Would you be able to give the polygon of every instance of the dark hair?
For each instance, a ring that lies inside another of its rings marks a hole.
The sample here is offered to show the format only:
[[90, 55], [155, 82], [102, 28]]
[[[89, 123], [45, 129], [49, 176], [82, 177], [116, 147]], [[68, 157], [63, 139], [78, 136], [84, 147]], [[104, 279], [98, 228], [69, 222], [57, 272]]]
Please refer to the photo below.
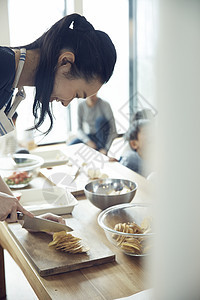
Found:
[[[33, 114], [35, 118], [35, 128], [38, 129], [43, 122], [46, 114], [48, 114], [51, 122], [50, 126], [46, 133], [46, 134], [52, 129], [53, 121], [52, 114], [50, 110], [49, 100], [53, 89], [54, 82], [57, 63], [62, 49], [67, 49], [74, 53], [75, 57], [75, 62], [71, 65], [70, 78], [83, 78], [88, 82], [94, 79], [98, 79], [102, 84], [107, 82], [110, 78], [113, 72], [116, 61], [116, 50], [111, 40], [107, 34], [94, 28], [86, 19], [86, 18], [77, 14], [71, 14], [63, 18], [56, 23], [46, 32], [42, 36], [32, 43], [24, 46], [27, 50], [40, 48], [40, 60], [35, 79], [36, 93], [33, 108]], [[73, 28], [69, 27], [73, 22]], [[38, 109], [40, 113], [38, 116]]]
[[125, 136], [125, 137], [128, 141], [133, 140], [138, 140], [138, 134], [143, 127], [148, 125], [150, 124], [150, 120], [144, 119], [139, 119], [141, 120], [137, 120], [133, 122]]
[[153, 119], [154, 115], [152, 111], [149, 109], [143, 109], [138, 111], [133, 115], [132, 122], [134, 122], [136, 120], [144, 119], [149, 120]]
[[143, 126], [148, 125], [153, 118], [154, 116], [151, 110], [149, 109], [144, 109], [137, 111], [133, 116], [131, 120], [131, 124], [128, 130], [124, 135], [124, 139], [129, 141], [132, 140], [137, 140], [138, 138], [138, 134], [140, 130]]

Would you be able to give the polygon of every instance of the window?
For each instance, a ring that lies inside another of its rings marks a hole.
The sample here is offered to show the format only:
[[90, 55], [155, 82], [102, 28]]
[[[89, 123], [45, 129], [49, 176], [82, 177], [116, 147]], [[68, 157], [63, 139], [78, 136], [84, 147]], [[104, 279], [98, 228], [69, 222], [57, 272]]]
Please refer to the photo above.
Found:
[[[99, 90], [98, 96], [110, 103], [114, 114], [118, 133], [124, 132], [128, 128], [129, 118], [129, 31], [128, 8], [128, 0], [100, 0], [83, 0], [83, 14], [87, 19], [95, 28], [106, 32], [112, 40], [117, 50], [117, 61], [113, 75], [109, 81]], [[77, 126], [77, 119], [75, 118], [77, 110], [77, 105], [80, 100], [75, 100], [70, 105], [73, 117], [72, 124], [72, 129], [75, 133]]]
[[[19, 46], [27, 44], [35, 40], [40, 36], [57, 21], [64, 16], [65, 2], [64, 0], [36, 0], [32, 1], [20, 0], [17, 1], [13, 0], [9, 0], [8, 4], [9, 14], [10, 36], [10, 42], [11, 46]], [[45, 138], [37, 133], [36, 142], [39, 143], [47, 143], [61, 141], [65, 141], [67, 134], [67, 115], [66, 108], [55, 102], [53, 105], [53, 109], [55, 120], [53, 129]], [[27, 87], [25, 88], [26, 94], [26, 100], [20, 104], [17, 110], [19, 116], [17, 121], [17, 125], [19, 133], [19, 138], [23, 140], [24, 129], [30, 128], [33, 124], [34, 118], [32, 115], [32, 108], [34, 96], [34, 88]], [[41, 127], [41, 131], [45, 131], [49, 126], [48, 117], [46, 121]]]
[[[30, 43], [37, 38], [65, 14], [67, 8], [68, 14], [72, 13], [78, 8], [82, 13], [95, 28], [106, 32], [111, 38], [117, 50], [117, 61], [114, 73], [109, 82], [102, 87], [98, 94], [101, 98], [109, 102], [112, 108], [115, 118], [118, 133], [124, 133], [129, 126], [130, 102], [133, 95], [130, 89], [129, 60], [132, 53], [130, 53], [133, 33], [130, 29], [129, 10], [135, 2], [137, 10], [137, 21], [136, 32], [137, 44], [136, 59], [137, 73], [133, 75], [137, 78], [137, 91], [146, 101], [146, 106], [155, 105], [154, 96], [154, 53], [156, 37], [155, 34], [155, 0], [100, 0], [81, 0], [77, 1], [69, 0], [36, 0], [32, 1], [20, 0], [8, 0], [9, 8], [10, 42], [11, 46], [17, 46]], [[75, 134], [77, 127], [77, 106], [80, 100], [76, 99], [70, 105], [70, 111], [73, 116], [70, 120], [69, 108], [65, 108], [58, 103], [53, 102], [53, 110], [55, 118], [53, 130], [44, 138], [37, 134], [36, 143], [50, 143], [66, 140], [69, 135], [69, 127]], [[33, 125], [32, 106], [34, 95], [34, 88], [26, 88], [27, 98], [18, 108], [19, 117], [17, 123], [19, 131], [23, 132], [24, 128], [28, 128]], [[45, 131], [49, 126], [48, 117], [40, 131]]]
[[155, 0], [138, 0], [137, 3], [137, 90], [139, 94], [139, 101], [141, 98], [141, 105], [152, 109], [156, 106], [155, 99], [155, 80], [154, 67], [156, 39], [157, 27], [156, 20], [157, 22], [156, 13], [156, 5]]

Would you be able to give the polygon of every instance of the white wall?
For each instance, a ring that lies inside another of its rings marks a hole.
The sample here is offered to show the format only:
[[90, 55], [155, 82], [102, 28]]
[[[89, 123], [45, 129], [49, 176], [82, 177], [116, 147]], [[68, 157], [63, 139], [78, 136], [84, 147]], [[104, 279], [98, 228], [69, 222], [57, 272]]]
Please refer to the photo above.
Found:
[[160, 11], [159, 16], [160, 28], [158, 55], [158, 65], [156, 77], [159, 124], [159, 140], [157, 158], [159, 165], [159, 194], [156, 205], [157, 209], [157, 239], [154, 266], [156, 273], [156, 279], [155, 283], [157, 294], [154, 299], [170, 300], [174, 299], [179, 300], [200, 299], [200, 213], [200, 70], [200, 1], [159, 0]]
[[8, 46], [10, 44], [9, 31], [8, 14], [8, 9], [7, 0], [1, 0], [0, 3], [0, 29], [1, 27], [0, 34], [0, 45], [3, 46]]

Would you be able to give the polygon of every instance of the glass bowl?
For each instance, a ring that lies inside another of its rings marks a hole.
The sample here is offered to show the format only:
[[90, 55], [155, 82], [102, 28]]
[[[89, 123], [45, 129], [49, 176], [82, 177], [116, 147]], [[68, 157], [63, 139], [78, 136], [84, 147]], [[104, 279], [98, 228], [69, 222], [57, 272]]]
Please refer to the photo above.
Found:
[[23, 188], [27, 186], [32, 180], [34, 178], [38, 175], [40, 168], [44, 161], [42, 158], [35, 155], [27, 154], [12, 154], [14, 155], [4, 157], [0, 157], [0, 174], [3, 179], [10, 188], [17, 189]]
[[118, 204], [127, 203], [131, 202], [135, 195], [137, 188], [137, 184], [134, 182], [128, 180], [122, 179], [114, 179], [109, 178], [105, 179], [102, 179], [94, 180], [88, 183], [85, 187], [84, 191], [87, 198], [93, 205], [103, 210], [111, 206]]
[[103, 228], [105, 233], [108, 240], [127, 255], [136, 256], [145, 256], [151, 253], [152, 248], [153, 244], [153, 238], [154, 234], [152, 230], [152, 207], [150, 204], [130, 203], [126, 203], [128, 204], [116, 205], [105, 210], [100, 213], [98, 217], [98, 221], [99, 225]]

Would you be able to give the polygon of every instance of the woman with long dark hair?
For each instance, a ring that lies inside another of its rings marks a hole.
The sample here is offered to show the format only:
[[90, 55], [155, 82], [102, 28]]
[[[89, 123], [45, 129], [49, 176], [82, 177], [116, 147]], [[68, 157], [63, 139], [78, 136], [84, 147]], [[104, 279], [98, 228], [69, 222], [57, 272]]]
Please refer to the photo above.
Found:
[[[46, 32], [42, 36], [32, 43], [21, 47], [9, 48], [11, 47], [0, 47], [0, 136], [12, 131], [13, 127], [12, 121], [12, 117], [20, 101], [25, 97], [23, 86], [35, 86], [36, 90], [33, 108], [33, 114], [35, 118], [34, 128], [38, 129], [42, 124], [47, 115], [50, 119], [50, 126], [46, 133], [50, 131], [53, 125], [53, 119], [50, 105], [53, 100], [60, 101], [65, 107], [75, 98], [85, 98], [94, 94], [99, 90], [101, 86], [109, 80], [113, 72], [116, 60], [116, 50], [111, 40], [107, 34], [94, 28], [84, 17], [77, 14], [72, 14], [63, 18], [56, 23]], [[9, 213], [16, 219], [16, 209], [21, 211], [21, 207], [16, 207], [15, 197], [12, 205], [5, 206], [5, 193], [2, 198], [0, 192], [0, 214], [0, 220], [4, 220]], [[12, 100], [13, 90], [18, 87], [18, 92], [13, 102]], [[4, 211], [1, 210], [4, 206]]]

